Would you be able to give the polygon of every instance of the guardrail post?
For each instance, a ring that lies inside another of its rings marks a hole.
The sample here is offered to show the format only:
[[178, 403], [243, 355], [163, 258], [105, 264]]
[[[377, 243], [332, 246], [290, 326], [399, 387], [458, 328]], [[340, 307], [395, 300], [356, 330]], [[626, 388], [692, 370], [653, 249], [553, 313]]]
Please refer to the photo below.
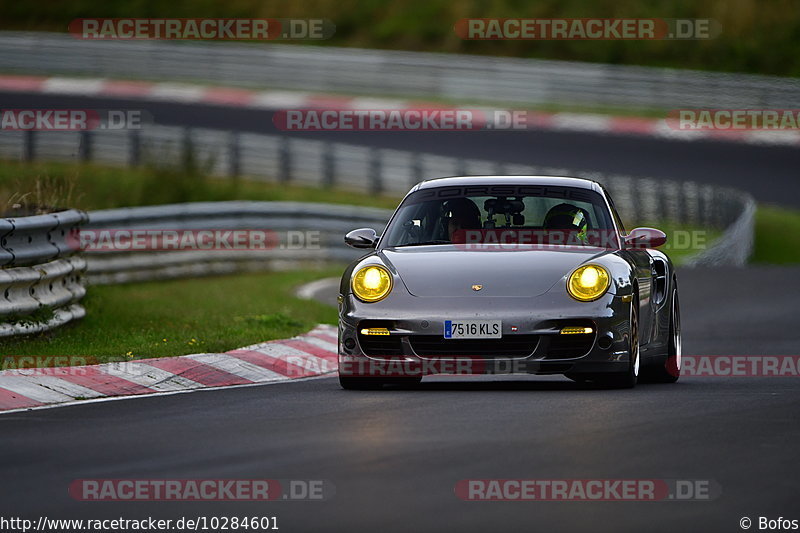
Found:
[[80, 161], [87, 162], [92, 159], [92, 135], [90, 131], [86, 130], [82, 130], [80, 133], [79, 154]]
[[196, 161], [194, 159], [195, 156], [194, 151], [191, 128], [187, 127], [183, 129], [181, 157], [181, 169], [185, 172], [192, 172], [194, 169]]
[[232, 177], [236, 177], [240, 175], [240, 156], [239, 133], [235, 131], [230, 133], [229, 144], [229, 175]]
[[678, 183], [677, 189], [675, 195], [677, 208], [676, 219], [675, 221], [683, 224], [688, 223], [688, 219], [687, 206], [686, 204], [687, 200], [686, 194], [683, 183]]
[[141, 161], [141, 138], [139, 130], [130, 130], [129, 135], [129, 166], [136, 167], [140, 165]]
[[26, 130], [24, 133], [24, 141], [23, 156], [25, 161], [33, 161], [35, 158], [35, 132], [32, 130]]
[[631, 209], [630, 216], [634, 223], [639, 224], [644, 222], [641, 218], [642, 211], [641, 207], [640, 192], [640, 184], [636, 183], [633, 183], [630, 191], [631, 193]]
[[666, 220], [670, 220], [669, 206], [667, 200], [668, 190], [667, 183], [662, 180], [657, 182], [656, 188], [655, 192], [657, 196], [656, 198], [657, 202], [658, 222], [661, 223]]
[[281, 136], [279, 143], [279, 181], [283, 183], [287, 183], [291, 181], [292, 177], [292, 164], [290, 140], [288, 136]]
[[370, 189], [373, 194], [379, 194], [383, 192], [383, 182], [382, 167], [381, 150], [377, 148], [370, 149], [369, 169]]
[[325, 142], [323, 146], [322, 158], [323, 186], [327, 188], [335, 186], [335, 162], [333, 146], [332, 142]]
[[697, 191], [696, 203], [697, 207], [697, 214], [696, 221], [699, 225], [703, 227], [707, 227], [710, 221], [708, 215], [708, 207], [706, 204], [706, 200], [704, 196], [704, 191], [701, 189]]
[[410, 170], [410, 178], [409, 189], [415, 185], [422, 180], [423, 171], [422, 158], [421, 154], [418, 152], [413, 152], [411, 155], [412, 158]]

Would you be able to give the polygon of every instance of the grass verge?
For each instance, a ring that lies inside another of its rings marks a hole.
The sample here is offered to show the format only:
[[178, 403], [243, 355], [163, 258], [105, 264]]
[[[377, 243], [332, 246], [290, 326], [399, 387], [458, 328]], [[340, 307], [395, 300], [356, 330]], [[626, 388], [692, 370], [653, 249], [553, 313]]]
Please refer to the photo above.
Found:
[[341, 275], [340, 265], [322, 270], [302, 270], [286, 272], [275, 272], [114, 286], [93, 286], [84, 301], [88, 315], [81, 321], [42, 335], [4, 342], [3, 353], [24, 356], [84, 356], [103, 362], [210, 352], [221, 352], [268, 340], [286, 338], [305, 332], [318, 323], [336, 324], [337, 311], [333, 308], [313, 301], [297, 299], [292, 292], [297, 286], [318, 278]]
[[795, 264], [800, 263], [800, 211], [779, 207], [762, 205], [757, 208], [755, 219], [755, 240], [753, 254], [750, 262], [757, 263], [786, 264]]
[[638, 225], [658, 228], [667, 234], [667, 243], [658, 249], [670, 257], [674, 264], [680, 265], [688, 258], [701, 252], [722, 235], [722, 231], [714, 228], [702, 228], [695, 226], [665, 222], [658, 222], [651, 224], [641, 224], [625, 226], [630, 231]]
[[375, 195], [336, 189], [329, 189], [251, 180], [215, 178], [205, 175], [202, 171], [186, 172], [177, 168], [162, 167], [118, 168], [89, 164], [46, 162], [26, 163], [2, 160], [0, 164], [0, 213], [7, 212], [16, 204], [26, 202], [37, 205], [65, 206], [89, 210], [198, 201], [250, 200], [265, 201], [300, 201], [360, 205], [394, 209], [399, 198], [385, 195]]

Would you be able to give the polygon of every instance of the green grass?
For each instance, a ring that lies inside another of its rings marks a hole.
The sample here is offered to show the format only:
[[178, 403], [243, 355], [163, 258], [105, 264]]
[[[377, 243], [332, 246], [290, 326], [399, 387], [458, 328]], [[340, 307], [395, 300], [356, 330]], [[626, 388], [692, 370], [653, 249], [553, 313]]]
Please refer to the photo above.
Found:
[[[645, 226], [658, 228], [667, 234], [667, 243], [659, 249], [668, 255], [675, 265], [681, 265], [687, 258], [703, 251], [722, 235], [722, 230], [710, 228], [700, 228], [688, 225], [664, 222], [651, 224], [638, 224]], [[627, 226], [626, 229], [632, 229], [636, 226]]]
[[247, 200], [276, 201], [307, 201], [395, 208], [398, 202], [398, 197], [367, 194], [343, 190], [301, 186], [240, 179], [217, 179], [206, 176], [202, 171], [186, 172], [177, 169], [144, 167], [136, 169], [106, 167], [92, 164], [40, 162], [30, 164], [0, 159], [0, 215], [22, 199], [28, 203], [70, 207], [91, 210], [128, 206], [136, 206], [199, 201]]
[[751, 262], [756, 263], [787, 264], [795, 264], [800, 263], [800, 211], [779, 207], [762, 205], [757, 208], [755, 220], [755, 237], [754, 249]]
[[298, 285], [323, 277], [341, 275], [341, 266], [332, 266], [323, 270], [302, 270], [287, 272], [275, 272], [128, 285], [91, 287], [84, 301], [87, 315], [82, 321], [60, 328], [53, 332], [23, 339], [4, 341], [3, 353], [24, 356], [81, 356], [95, 359], [99, 362], [182, 355], [192, 353], [221, 352], [268, 340], [286, 338], [305, 332], [318, 323], [336, 324], [337, 311], [332, 307], [294, 297], [293, 291]]

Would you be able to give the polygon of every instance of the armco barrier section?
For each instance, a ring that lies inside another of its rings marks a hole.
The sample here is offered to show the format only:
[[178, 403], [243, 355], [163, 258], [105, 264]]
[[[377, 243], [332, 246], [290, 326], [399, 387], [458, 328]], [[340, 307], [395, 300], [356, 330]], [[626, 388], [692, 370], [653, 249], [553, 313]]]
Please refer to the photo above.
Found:
[[85, 312], [80, 302], [85, 293], [83, 279], [86, 263], [82, 257], [74, 255], [76, 251], [68, 242], [68, 235], [88, 219], [87, 213], [77, 210], [66, 210], [50, 214], [0, 219], [0, 338], [15, 335], [35, 333], [48, 330], [84, 316]]
[[359, 227], [372, 227], [381, 233], [392, 211], [375, 208], [308, 203], [231, 201], [164, 205], [146, 207], [114, 209], [91, 212], [89, 224], [84, 228], [98, 235], [105, 230], [167, 230], [190, 231], [213, 230], [252, 230], [269, 232], [272, 236], [266, 249], [226, 249], [163, 251], [88, 251], [84, 254], [88, 264], [88, 279], [91, 284], [104, 284], [252, 271], [289, 268], [302, 264], [322, 265], [335, 261], [349, 261], [364, 253], [345, 246], [343, 239], [345, 233]]
[[[98, 251], [86, 253], [89, 283], [103, 284], [285, 268], [303, 264], [323, 265], [332, 261], [351, 261], [363, 253], [346, 247], [342, 236], [353, 228], [370, 227], [381, 233], [391, 214], [389, 210], [351, 206], [286, 202], [232, 202], [194, 203], [118, 209], [92, 212], [86, 230], [265, 230], [274, 232], [280, 245], [266, 250], [118, 251]], [[749, 256], [753, 241], [752, 229], [755, 203], [748, 195], [725, 189], [697, 187], [685, 192], [686, 184], [675, 184], [674, 189], [667, 188], [661, 193], [684, 191], [685, 199], [693, 198], [692, 205], [680, 204], [674, 206], [693, 211], [696, 219], [704, 219], [710, 226], [723, 228], [722, 236], [705, 249], [687, 260], [686, 264], [693, 266], [743, 265]], [[631, 187], [636, 188], [636, 183], [616, 177], [609, 180], [609, 188], [623, 206], [632, 201]], [[300, 240], [293, 241], [289, 234], [300, 235]], [[663, 182], [654, 182], [649, 186], [663, 186]], [[669, 203], [677, 203], [674, 196]]]
[[793, 108], [800, 99], [800, 79], [673, 69], [543, 60], [295, 45], [150, 41], [115, 41], [81, 40], [67, 34], [2, 32], [0, 36], [0, 70], [11, 72], [101, 76], [135, 79], [171, 80], [306, 91], [340, 92], [372, 96], [379, 95], [480, 102], [492, 105], [545, 105], [560, 104], [585, 106], [636, 107], [656, 109], [712, 107], [717, 108]]

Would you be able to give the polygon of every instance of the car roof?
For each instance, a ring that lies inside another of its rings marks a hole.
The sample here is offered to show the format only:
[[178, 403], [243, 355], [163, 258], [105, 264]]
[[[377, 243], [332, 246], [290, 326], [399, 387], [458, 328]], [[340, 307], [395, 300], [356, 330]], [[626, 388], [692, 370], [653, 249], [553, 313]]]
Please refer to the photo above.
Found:
[[439, 187], [454, 186], [496, 185], [501, 183], [505, 185], [516, 185], [563, 186], [588, 189], [601, 193], [601, 188], [597, 182], [588, 179], [562, 176], [520, 175], [487, 175], [483, 176], [459, 176], [436, 178], [422, 181], [415, 186], [412, 191]]

